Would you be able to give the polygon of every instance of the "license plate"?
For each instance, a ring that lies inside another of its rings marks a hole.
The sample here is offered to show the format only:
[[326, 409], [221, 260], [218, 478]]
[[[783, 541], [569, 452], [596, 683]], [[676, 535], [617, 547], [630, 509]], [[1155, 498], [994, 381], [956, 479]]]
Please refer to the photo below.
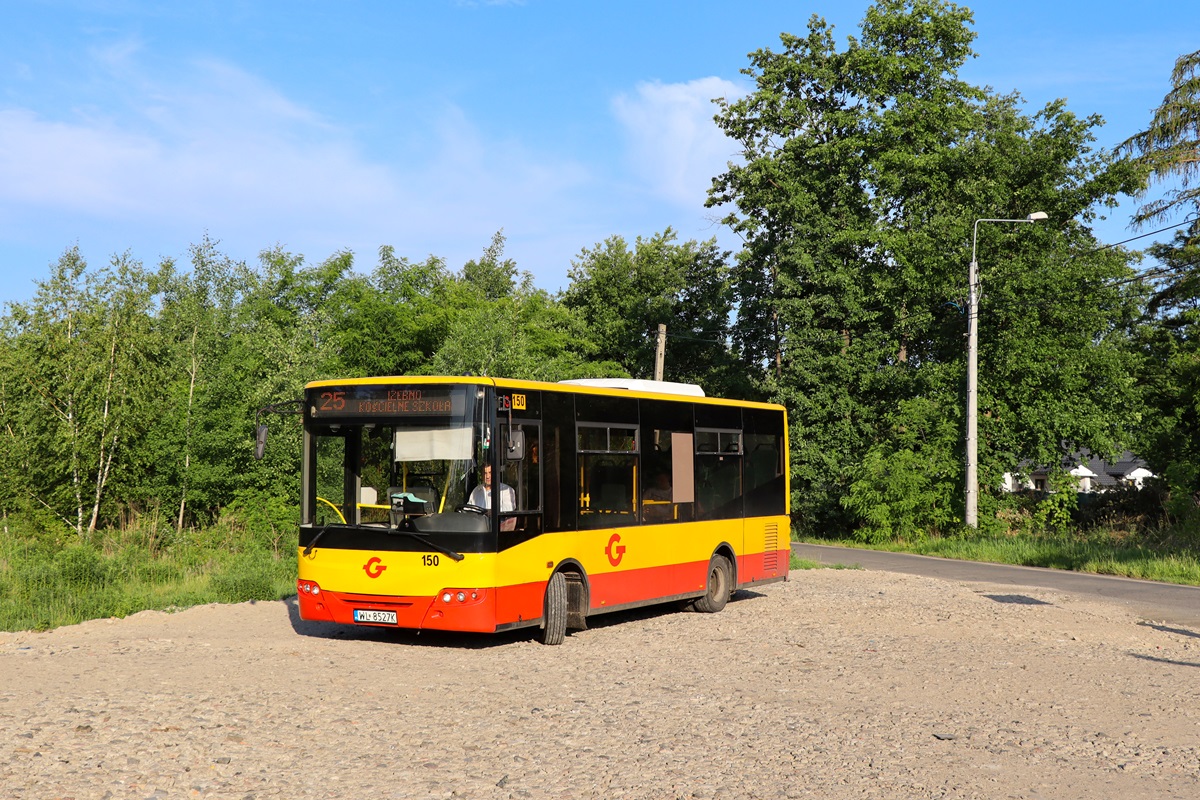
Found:
[[353, 613], [355, 622], [366, 623], [385, 624], [389, 624], [393, 625], [397, 624], [397, 613], [393, 611], [367, 610], [363, 609], [355, 609]]

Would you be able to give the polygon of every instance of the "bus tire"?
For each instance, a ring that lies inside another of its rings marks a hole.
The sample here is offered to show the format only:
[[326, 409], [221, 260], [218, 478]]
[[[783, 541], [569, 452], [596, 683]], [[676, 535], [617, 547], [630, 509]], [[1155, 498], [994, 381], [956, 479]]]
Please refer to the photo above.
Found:
[[543, 613], [543, 621], [541, 635], [541, 642], [546, 645], [559, 645], [563, 643], [566, 631], [568, 612], [568, 603], [567, 582], [565, 576], [560, 572], [555, 572], [547, 583]]
[[715, 613], [721, 611], [725, 606], [731, 594], [732, 580], [732, 568], [728, 559], [722, 555], [715, 555], [710, 561], [708, 572], [706, 594], [696, 600], [693, 607], [697, 611], [705, 613]]

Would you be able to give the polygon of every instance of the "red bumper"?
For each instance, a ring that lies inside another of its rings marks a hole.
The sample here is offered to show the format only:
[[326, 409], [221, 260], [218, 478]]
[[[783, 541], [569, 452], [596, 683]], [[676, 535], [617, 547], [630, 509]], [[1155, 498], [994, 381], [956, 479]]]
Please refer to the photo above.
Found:
[[[447, 589], [435, 596], [378, 596], [341, 593], [324, 590], [313, 592], [313, 581], [298, 581], [299, 612], [302, 619], [353, 625], [366, 625], [375, 627], [490, 632], [496, 631], [495, 591], [486, 589]], [[393, 612], [396, 616], [396, 624], [355, 621], [355, 610]]]

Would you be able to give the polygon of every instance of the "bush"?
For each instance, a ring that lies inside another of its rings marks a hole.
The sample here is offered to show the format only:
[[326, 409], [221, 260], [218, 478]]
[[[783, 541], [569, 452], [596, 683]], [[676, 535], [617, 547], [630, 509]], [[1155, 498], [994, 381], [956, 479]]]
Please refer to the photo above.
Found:
[[[210, 581], [210, 589], [219, 602], [235, 603], [250, 600], [275, 600], [295, 589], [287, 570], [283, 568], [270, 556], [243, 555], [234, 559], [221, 571], [213, 575]], [[286, 587], [281, 591], [280, 582]]]
[[267, 502], [256, 505], [248, 500], [241, 507], [258, 511], [228, 516], [225, 524], [191, 532], [163, 548], [163, 537], [147, 536], [147, 526], [98, 531], [92, 544], [80, 542], [74, 535], [39, 530], [37, 521], [11, 516], [5, 519], [6, 528], [0, 528], [0, 630], [47, 629], [95, 618], [118, 617], [149, 609], [169, 609], [214, 602], [280, 599], [295, 592], [296, 559], [279, 543], [285, 537], [294, 542], [296, 526], [294, 518], [286, 526], [279, 520], [292, 513], [285, 504]]
[[299, 523], [299, 509], [295, 504], [273, 495], [264, 496], [257, 492], [241, 492], [222, 513], [217, 527], [226, 529], [231, 550], [242, 552], [253, 550], [268, 551], [278, 558], [285, 548], [284, 542], [294, 542]]

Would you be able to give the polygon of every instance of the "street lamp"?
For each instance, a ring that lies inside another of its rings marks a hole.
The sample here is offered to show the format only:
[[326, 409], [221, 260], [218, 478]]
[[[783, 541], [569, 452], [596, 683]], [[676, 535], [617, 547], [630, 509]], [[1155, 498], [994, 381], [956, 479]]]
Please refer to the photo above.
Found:
[[1047, 213], [1038, 211], [1032, 213], [1023, 219], [977, 219], [974, 224], [969, 279], [967, 408], [965, 518], [967, 528], [978, 528], [978, 433], [977, 428], [978, 406], [978, 333], [979, 273], [976, 257], [979, 223], [1031, 223], [1047, 219]]

